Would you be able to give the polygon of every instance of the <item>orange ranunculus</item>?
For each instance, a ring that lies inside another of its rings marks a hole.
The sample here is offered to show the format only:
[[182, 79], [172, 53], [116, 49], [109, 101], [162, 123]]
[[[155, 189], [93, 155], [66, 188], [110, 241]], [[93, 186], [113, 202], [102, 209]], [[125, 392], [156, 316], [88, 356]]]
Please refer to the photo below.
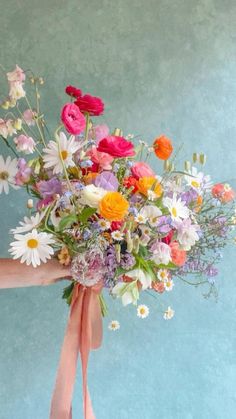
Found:
[[148, 195], [148, 191], [152, 190], [156, 195], [156, 197], [160, 197], [162, 193], [162, 187], [156, 178], [152, 177], [141, 177], [137, 182], [137, 187], [139, 192], [146, 196]]
[[98, 175], [98, 173], [96, 172], [89, 172], [88, 174], [84, 175], [83, 179], [85, 183], [85, 185], [88, 185], [94, 182], [92, 181], [95, 180]]
[[172, 154], [173, 148], [172, 143], [170, 139], [164, 135], [162, 135], [155, 140], [153, 144], [154, 150], [155, 153], [158, 158], [162, 160], [167, 160], [170, 156]]
[[109, 192], [105, 195], [104, 196], [100, 202], [99, 207], [100, 212], [101, 216], [110, 221], [119, 221], [123, 220], [128, 211], [129, 205], [128, 201], [118, 192], [114, 191], [115, 192]]

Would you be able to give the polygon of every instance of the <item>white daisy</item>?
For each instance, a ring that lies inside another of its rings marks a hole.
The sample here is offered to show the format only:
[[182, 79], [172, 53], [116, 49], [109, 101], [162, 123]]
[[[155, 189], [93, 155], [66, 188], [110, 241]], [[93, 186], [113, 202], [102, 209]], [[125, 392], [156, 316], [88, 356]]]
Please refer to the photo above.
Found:
[[4, 162], [3, 156], [0, 156], [0, 194], [1, 194], [3, 190], [7, 195], [9, 192], [9, 184], [15, 189], [16, 189], [20, 188], [15, 184], [15, 176], [18, 170], [17, 165], [17, 160], [18, 159], [14, 158], [13, 161], [9, 155]]
[[169, 280], [169, 271], [166, 269], [159, 269], [157, 274], [157, 278], [161, 281], [165, 281]]
[[113, 239], [119, 241], [123, 240], [124, 236], [125, 235], [118, 230], [116, 230], [112, 232], [111, 235]]
[[100, 219], [98, 222], [98, 224], [101, 230], [104, 231], [109, 229], [111, 225], [112, 224], [108, 221], [104, 219]]
[[19, 222], [20, 225], [14, 229], [11, 229], [11, 233], [15, 234], [28, 232], [33, 230], [33, 229], [37, 227], [44, 217], [46, 213], [47, 209], [40, 213], [38, 212], [34, 215], [30, 217], [25, 216], [23, 220]]
[[175, 311], [169, 306], [165, 312], [164, 313], [163, 317], [165, 320], [169, 320], [172, 319], [175, 313]]
[[164, 286], [166, 291], [171, 291], [173, 289], [174, 283], [172, 279], [169, 278], [163, 281], [164, 282]]
[[141, 213], [139, 213], [135, 218], [135, 220], [137, 223], [144, 224], [147, 222], [147, 218]]
[[176, 194], [174, 193], [172, 198], [167, 197], [163, 199], [163, 205], [168, 208], [172, 219], [175, 221], [180, 221], [181, 219], [185, 219], [189, 217], [189, 210], [185, 204], [181, 199], [182, 198], [177, 198]]
[[109, 323], [108, 328], [110, 330], [115, 331], [119, 329], [120, 329], [120, 324], [117, 320], [113, 320]]
[[27, 266], [28, 265], [32, 264], [34, 268], [42, 262], [46, 263], [47, 259], [51, 259], [51, 255], [54, 253], [53, 249], [50, 245], [56, 243], [53, 239], [51, 234], [43, 232], [38, 233], [36, 229], [33, 229], [33, 231], [24, 235], [20, 234], [15, 234], [14, 237], [17, 240], [10, 244], [11, 248], [9, 251], [13, 256], [13, 259], [21, 258], [20, 262], [22, 263], [26, 262]]
[[44, 166], [46, 168], [53, 168], [53, 173], [56, 174], [63, 173], [63, 162], [65, 167], [74, 166], [75, 164], [73, 160], [73, 154], [78, 150], [80, 146], [78, 142], [76, 142], [75, 137], [71, 136], [68, 140], [65, 134], [61, 132], [58, 138], [58, 142], [54, 141], [50, 141], [47, 148], [43, 149], [45, 155], [43, 156]]
[[147, 317], [149, 314], [149, 308], [145, 305], [139, 305], [137, 308], [137, 316], [143, 319]]
[[153, 227], [157, 226], [159, 217], [163, 214], [162, 213], [160, 209], [157, 206], [153, 205], [146, 205], [141, 209], [140, 214], [145, 218], [146, 218], [152, 228]]
[[211, 179], [209, 175], [204, 175], [204, 173], [202, 172], [198, 172], [196, 167], [192, 167], [191, 170], [188, 171], [189, 175], [185, 175], [185, 179], [188, 185], [199, 193], [203, 190], [207, 190], [211, 189], [212, 185]]

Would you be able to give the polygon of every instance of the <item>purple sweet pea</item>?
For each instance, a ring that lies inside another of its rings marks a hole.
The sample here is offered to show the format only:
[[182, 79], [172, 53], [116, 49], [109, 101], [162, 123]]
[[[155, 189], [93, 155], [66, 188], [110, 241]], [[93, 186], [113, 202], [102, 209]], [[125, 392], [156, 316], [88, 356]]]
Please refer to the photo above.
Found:
[[95, 182], [94, 181], [95, 186], [102, 188], [109, 191], [117, 191], [119, 184], [117, 179], [115, 175], [112, 173], [108, 171], [104, 171], [96, 177]]
[[61, 195], [62, 191], [62, 188], [61, 183], [59, 180], [54, 177], [47, 181], [41, 181], [37, 183], [37, 188], [40, 193], [44, 199], [52, 197], [57, 194]]

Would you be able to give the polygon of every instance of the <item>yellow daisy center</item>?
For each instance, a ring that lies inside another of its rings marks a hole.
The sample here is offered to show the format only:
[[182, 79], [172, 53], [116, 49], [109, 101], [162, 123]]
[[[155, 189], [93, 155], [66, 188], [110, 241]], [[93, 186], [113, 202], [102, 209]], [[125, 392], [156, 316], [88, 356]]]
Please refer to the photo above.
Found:
[[200, 185], [199, 182], [193, 180], [191, 183], [192, 186], [198, 188], [199, 188]]
[[166, 273], [165, 272], [161, 272], [160, 275], [162, 279], [164, 279], [166, 275]]
[[172, 210], [172, 214], [175, 218], [177, 215], [177, 211], [175, 207], [173, 207]]
[[141, 307], [143, 308], [140, 308], [140, 314], [143, 315], [147, 312], [146, 311], [145, 308]]
[[68, 154], [67, 150], [62, 150], [61, 152], [61, 156], [62, 160], [66, 160], [68, 156]]
[[31, 238], [33, 239], [29, 239], [27, 242], [27, 246], [31, 249], [37, 248], [38, 246], [38, 240]]
[[0, 173], [0, 179], [3, 180], [7, 180], [9, 177], [9, 173], [5, 171], [1, 172]]

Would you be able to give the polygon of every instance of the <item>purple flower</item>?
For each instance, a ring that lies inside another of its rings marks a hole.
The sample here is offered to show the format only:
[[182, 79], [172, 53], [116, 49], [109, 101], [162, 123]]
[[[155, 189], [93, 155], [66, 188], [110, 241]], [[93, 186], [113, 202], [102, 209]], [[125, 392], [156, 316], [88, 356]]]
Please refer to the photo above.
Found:
[[37, 188], [40, 193], [44, 199], [52, 197], [57, 194], [59, 194], [60, 195], [62, 193], [62, 189], [61, 182], [57, 179], [54, 177], [47, 181], [39, 181], [37, 184]]
[[117, 191], [119, 185], [118, 181], [116, 177], [113, 173], [108, 171], [104, 171], [96, 177], [95, 182], [95, 186], [102, 188], [109, 191]]
[[19, 158], [18, 162], [17, 163], [18, 171], [15, 176], [15, 181], [16, 185], [21, 186], [26, 183], [29, 182], [32, 171], [30, 167], [27, 164], [26, 160], [23, 158]]
[[168, 216], [160, 216], [158, 219], [157, 230], [161, 233], [168, 233], [172, 230], [171, 223], [171, 218]]
[[183, 201], [188, 205], [193, 201], [197, 199], [198, 195], [197, 191], [191, 188], [191, 189], [186, 192], [183, 192], [180, 196], [182, 201]]
[[121, 260], [121, 267], [125, 269], [127, 269], [132, 268], [135, 264], [136, 261], [133, 255], [127, 252], [126, 253], [122, 255]]

